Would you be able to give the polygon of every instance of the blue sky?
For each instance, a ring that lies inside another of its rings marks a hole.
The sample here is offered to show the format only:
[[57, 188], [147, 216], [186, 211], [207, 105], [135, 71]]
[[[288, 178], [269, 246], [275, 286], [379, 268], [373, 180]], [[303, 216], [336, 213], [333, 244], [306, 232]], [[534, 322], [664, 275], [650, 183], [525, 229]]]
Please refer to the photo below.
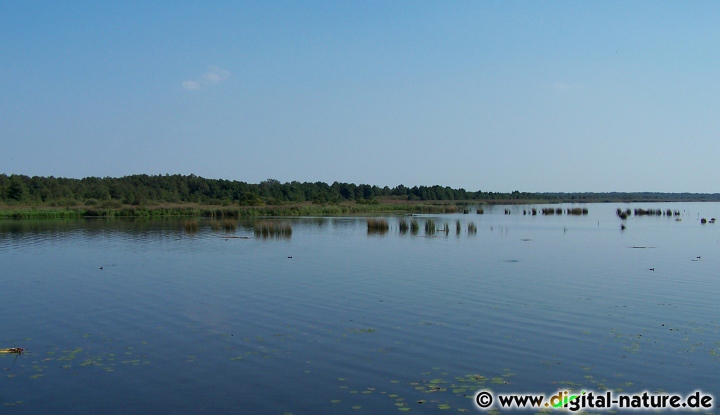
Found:
[[176, 173], [254, 182], [270, 178], [286, 181], [336, 181], [385, 185], [439, 185], [483, 191], [625, 191], [720, 192], [717, 180], [720, 151], [720, 2], [558, 2], [469, 1], [455, 2], [385, 1], [180, 2], [98, 1], [41, 2], [0, 0], [0, 173], [69, 177]]

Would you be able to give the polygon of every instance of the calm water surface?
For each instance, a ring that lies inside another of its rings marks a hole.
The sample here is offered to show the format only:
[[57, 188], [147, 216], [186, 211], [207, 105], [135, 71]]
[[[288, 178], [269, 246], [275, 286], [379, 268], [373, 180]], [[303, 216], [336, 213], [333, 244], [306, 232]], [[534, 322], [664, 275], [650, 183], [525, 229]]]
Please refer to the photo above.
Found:
[[[720, 203], [588, 205], [589, 215], [522, 215], [523, 206], [486, 208], [485, 215], [422, 215], [418, 235], [399, 233], [399, 217], [387, 217], [391, 229], [385, 234], [368, 234], [365, 218], [291, 218], [292, 238], [256, 238], [249, 223], [230, 233], [212, 230], [210, 221], [201, 221], [198, 233], [187, 234], [181, 220], [51, 221], [0, 221], [0, 300], [4, 317], [0, 323], [0, 348], [21, 346], [30, 352], [20, 356], [0, 355], [0, 411], [9, 414], [378, 414], [410, 409], [413, 413], [475, 412], [473, 393], [483, 387], [499, 393], [522, 392], [553, 393], [562, 388], [625, 391], [706, 392], [720, 396], [720, 311], [719, 306], [720, 224], [700, 225], [700, 218], [720, 217]], [[621, 232], [616, 207], [681, 210], [681, 221], [666, 217], [631, 217]], [[425, 236], [424, 223], [429, 218], [441, 227], [447, 222], [451, 231]], [[475, 235], [466, 231], [470, 221], [478, 227]], [[456, 220], [463, 230], [456, 235]]]

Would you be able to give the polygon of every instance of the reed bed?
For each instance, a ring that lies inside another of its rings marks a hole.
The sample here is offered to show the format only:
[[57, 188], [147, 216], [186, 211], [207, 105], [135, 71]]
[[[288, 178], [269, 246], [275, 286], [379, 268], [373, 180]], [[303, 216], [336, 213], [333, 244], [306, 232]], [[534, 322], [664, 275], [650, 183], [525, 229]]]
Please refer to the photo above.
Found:
[[426, 235], [434, 235], [436, 231], [436, 225], [433, 219], [427, 219], [425, 223], [425, 231]]
[[461, 231], [461, 224], [460, 220], [456, 220], [456, 234], [459, 235], [460, 235]]
[[222, 222], [222, 227], [225, 231], [230, 232], [235, 232], [237, 228], [237, 222], [234, 220], [228, 219], [224, 219]]
[[634, 210], [634, 215], [637, 216], [646, 216], [644, 215], [653, 216], [661, 216], [664, 212], [660, 209], [645, 209], [639, 208]]
[[386, 233], [389, 229], [389, 225], [387, 220], [383, 219], [367, 219], [367, 230], [368, 234], [382, 234]]
[[416, 234], [419, 232], [419, 224], [417, 220], [413, 219], [410, 223], [410, 227], [411, 233], [415, 235]]
[[237, 222], [232, 219], [224, 219], [222, 220], [214, 220], [210, 221], [212, 230], [218, 232], [222, 231], [231, 232], [235, 232], [237, 228]]
[[118, 201], [100, 202], [91, 201], [91, 206], [80, 206], [76, 200], [60, 206], [54, 201], [55, 206], [21, 207], [0, 209], [0, 218], [11, 218], [22, 219], [39, 218], [132, 217], [187, 216], [213, 218], [230, 218], [276, 216], [336, 216], [379, 213], [420, 213], [431, 214], [454, 213], [459, 211], [458, 205], [444, 204], [338, 204], [314, 205], [247, 206], [232, 205], [226, 206], [200, 205], [190, 206], [184, 205], [176, 206], [170, 205], [160, 206], [142, 205], [138, 206], [124, 205]]
[[477, 233], [477, 229], [476, 225], [472, 222], [471, 221], [468, 225], [468, 233], [471, 234], [475, 234]]
[[290, 238], [292, 234], [292, 228], [289, 222], [278, 222], [264, 221], [259, 223], [255, 224], [254, 228], [254, 232], [256, 236], [264, 238]]
[[589, 212], [590, 211], [586, 208], [574, 208], [570, 209], [570, 208], [566, 210], [566, 213], [569, 215], [587, 215]]
[[484, 209], [482, 208], [477, 208], [476, 213], [479, 214], [484, 214]]
[[[634, 209], [634, 214], [637, 216], [642, 216], [646, 215], [653, 216], [663, 216], [661, 215], [670, 216], [680, 216], [680, 211], [677, 210], [673, 212], [670, 208], [664, 211], [660, 209]], [[629, 214], [629, 208], [628, 211]]]
[[628, 219], [626, 218], [631, 214], [630, 209], [628, 209], [625, 211], [619, 208], [617, 208], [616, 213], [618, 217], [624, 220]]
[[198, 232], [199, 230], [199, 225], [197, 220], [186, 220], [188, 221], [184, 221], [183, 225], [184, 225], [185, 232], [189, 234], [194, 234]]
[[407, 233], [409, 226], [407, 220], [403, 219], [402, 218], [399, 222], [399, 227], [398, 225], [399, 231], [402, 235], [403, 234]]

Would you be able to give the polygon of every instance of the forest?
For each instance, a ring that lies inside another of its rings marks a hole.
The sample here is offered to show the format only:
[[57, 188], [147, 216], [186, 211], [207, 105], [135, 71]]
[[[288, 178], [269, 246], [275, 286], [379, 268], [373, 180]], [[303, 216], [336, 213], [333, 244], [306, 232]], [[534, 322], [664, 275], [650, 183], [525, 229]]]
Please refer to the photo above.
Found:
[[82, 179], [0, 174], [0, 204], [8, 206], [68, 206], [106, 204], [111, 201], [117, 205], [131, 205], [193, 203], [226, 206], [232, 205], [251, 206], [295, 204], [309, 202], [316, 204], [334, 204], [346, 202], [369, 204], [393, 200], [424, 201], [476, 201], [488, 203], [561, 202], [720, 201], [720, 194], [639, 192], [635, 193], [556, 193], [500, 192], [470, 191], [437, 185], [407, 187], [401, 184], [394, 187], [334, 182], [330, 184], [322, 182], [286, 182], [270, 179], [254, 184], [233, 180], [209, 179], [193, 175], [133, 175], [116, 178], [87, 177]]

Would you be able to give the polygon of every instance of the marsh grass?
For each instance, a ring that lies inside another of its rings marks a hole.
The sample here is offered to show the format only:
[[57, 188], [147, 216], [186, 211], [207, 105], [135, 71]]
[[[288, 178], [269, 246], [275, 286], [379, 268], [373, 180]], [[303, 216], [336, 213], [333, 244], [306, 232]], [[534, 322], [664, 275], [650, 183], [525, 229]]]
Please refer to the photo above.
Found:
[[459, 235], [460, 235], [461, 231], [461, 224], [460, 220], [456, 220], [456, 234]]
[[472, 222], [471, 221], [468, 225], [468, 234], [475, 234], [477, 233], [477, 229], [476, 225]]
[[476, 213], [479, 214], [484, 214], [484, 209], [482, 208], [477, 208]]
[[389, 225], [386, 219], [367, 219], [367, 230], [368, 234], [382, 234], [386, 233], [389, 229]]
[[403, 234], [407, 233], [409, 226], [407, 220], [403, 219], [402, 218], [399, 222], [399, 224], [398, 228], [400, 233]]
[[237, 228], [237, 223], [235, 220], [229, 219], [224, 219], [222, 222], [222, 227], [225, 231], [230, 232], [235, 232]]
[[425, 231], [426, 235], [434, 235], [436, 231], [436, 225], [433, 219], [427, 219], [425, 223]]
[[67, 199], [51, 202], [43, 206], [20, 206], [0, 205], [0, 218], [28, 219], [33, 218], [67, 218], [100, 217], [106, 218], [123, 217], [191, 216], [221, 219], [226, 218], [256, 217], [319, 216], [341, 216], [363, 214], [398, 213], [418, 213], [431, 214], [454, 213], [458, 211], [457, 205], [439, 204], [360, 204], [354, 203], [332, 204], [307, 204], [268, 206], [242, 206], [235, 204], [211, 205], [194, 203], [176, 204], [172, 203], [151, 205], [127, 205], [115, 200], [98, 203], [91, 201], [90, 207], [73, 199]]
[[661, 216], [664, 212], [660, 209], [645, 209], [639, 208], [634, 210], [634, 215], [637, 216]]
[[264, 238], [290, 238], [292, 234], [292, 228], [289, 222], [278, 222], [264, 221], [258, 223], [254, 225], [254, 232], [256, 236]]
[[199, 226], [198, 221], [193, 219], [194, 220], [188, 220], [183, 222], [184, 228], [186, 233], [190, 234], [194, 234], [198, 232], [199, 230]]
[[412, 234], [414, 235], [418, 234], [419, 230], [419, 224], [417, 220], [413, 219], [410, 223], [410, 229]]

